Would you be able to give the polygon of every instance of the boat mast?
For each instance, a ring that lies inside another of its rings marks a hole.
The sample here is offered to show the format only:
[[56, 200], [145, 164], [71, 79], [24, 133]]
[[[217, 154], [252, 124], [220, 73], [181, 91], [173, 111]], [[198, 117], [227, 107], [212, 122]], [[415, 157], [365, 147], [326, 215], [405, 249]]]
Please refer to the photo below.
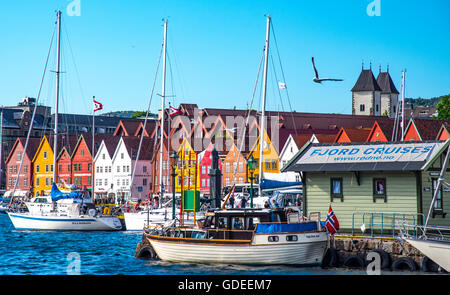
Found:
[[264, 140], [265, 140], [264, 136], [265, 132], [264, 133], [265, 128], [264, 123], [265, 125], [265, 108], [266, 100], [267, 80], [268, 58], [269, 45], [270, 29], [270, 22], [271, 18], [270, 15], [267, 18], [266, 39], [265, 44], [264, 70], [263, 79], [263, 87], [262, 108], [260, 122], [260, 137], [259, 135], [260, 142], [260, 146], [259, 169], [259, 195], [261, 195], [261, 185], [263, 165], [263, 156]]
[[404, 113], [405, 95], [405, 74], [406, 70], [403, 70], [402, 73], [402, 110], [401, 131], [402, 131], [401, 140], [402, 142], [404, 139]]
[[57, 182], [56, 176], [57, 176], [56, 170], [57, 166], [56, 164], [57, 154], [57, 150], [58, 144], [57, 146], [58, 136], [58, 113], [59, 93], [59, 89], [60, 67], [60, 43], [61, 21], [61, 11], [58, 11], [57, 14], [57, 50], [56, 73], [56, 88], [55, 111], [55, 117], [54, 136], [54, 140], [53, 151], [54, 155], [53, 162], [53, 182]]
[[163, 55], [163, 68], [162, 87], [162, 91], [161, 98], [162, 96], [161, 118], [160, 141], [160, 159], [159, 172], [160, 178], [159, 176], [160, 188], [160, 195], [162, 198], [163, 194], [162, 190], [164, 185], [163, 182], [163, 153], [164, 125], [164, 119], [165, 111], [164, 113], [165, 101], [165, 88], [166, 66], [166, 59], [167, 37], [167, 25], [168, 21], [167, 18], [164, 22], [164, 32]]

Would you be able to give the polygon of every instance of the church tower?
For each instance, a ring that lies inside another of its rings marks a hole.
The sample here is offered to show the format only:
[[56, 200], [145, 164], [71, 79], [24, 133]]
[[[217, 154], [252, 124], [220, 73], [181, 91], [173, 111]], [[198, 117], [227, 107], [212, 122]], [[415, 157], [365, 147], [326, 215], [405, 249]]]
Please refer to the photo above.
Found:
[[352, 89], [352, 115], [366, 115], [379, 116], [382, 114], [381, 99], [381, 94], [382, 90], [375, 79], [371, 67], [367, 69], [362, 68], [360, 75], [356, 83]]
[[398, 107], [398, 97], [399, 93], [396, 88], [393, 82], [389, 73], [389, 67], [386, 72], [381, 72], [381, 68], [377, 78], [377, 82], [381, 89], [381, 114], [387, 113], [389, 118], [394, 118], [396, 111]]

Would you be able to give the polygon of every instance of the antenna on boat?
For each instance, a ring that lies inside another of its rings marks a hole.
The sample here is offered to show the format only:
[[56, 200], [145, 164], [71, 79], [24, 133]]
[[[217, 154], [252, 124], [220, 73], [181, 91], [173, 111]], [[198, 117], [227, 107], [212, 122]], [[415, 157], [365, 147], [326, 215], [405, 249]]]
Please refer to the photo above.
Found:
[[57, 175], [56, 171], [57, 165], [56, 165], [58, 141], [58, 116], [59, 94], [59, 89], [60, 67], [60, 43], [61, 21], [61, 11], [57, 11], [57, 50], [56, 73], [56, 88], [55, 111], [55, 121], [54, 132], [53, 159], [53, 182], [57, 183]]
[[261, 186], [263, 162], [263, 156], [264, 140], [265, 140], [264, 136], [265, 132], [264, 133], [265, 127], [264, 125], [265, 121], [265, 107], [266, 103], [267, 81], [268, 57], [269, 48], [270, 28], [270, 22], [271, 18], [269, 14], [267, 17], [267, 26], [266, 31], [265, 50], [264, 62], [263, 83], [263, 89], [262, 104], [262, 108], [260, 122], [260, 147], [259, 170], [259, 195], [261, 195]]

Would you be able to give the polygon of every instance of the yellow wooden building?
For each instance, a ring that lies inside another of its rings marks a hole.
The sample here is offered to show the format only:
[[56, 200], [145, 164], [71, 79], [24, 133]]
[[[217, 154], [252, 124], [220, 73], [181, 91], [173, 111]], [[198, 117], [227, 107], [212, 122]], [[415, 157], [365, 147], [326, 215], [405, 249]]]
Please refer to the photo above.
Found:
[[54, 167], [53, 162], [53, 158], [54, 156], [52, 148], [47, 137], [48, 136], [44, 136], [41, 141], [32, 161], [34, 169], [33, 178], [33, 196], [41, 195], [45, 192], [49, 192], [51, 189], [53, 181], [53, 171]]
[[[266, 131], [264, 133], [263, 155], [262, 170], [264, 174], [264, 172], [275, 173], [279, 173], [279, 158], [278, 154], [269, 137]], [[260, 156], [260, 137], [259, 135], [255, 143], [247, 156], [247, 162], [252, 155], [255, 160], [256, 166], [253, 172], [255, 181], [258, 181], [260, 172], [259, 162]], [[251, 173], [248, 173], [249, 178]], [[250, 182], [250, 179], [247, 180]]]
[[175, 189], [176, 193], [181, 193], [182, 186], [184, 191], [189, 190], [200, 190], [200, 179], [198, 167], [198, 160], [197, 155], [193, 149], [190, 143], [184, 138], [177, 152], [178, 156], [178, 164], [175, 170], [177, 175], [177, 179], [175, 183]]

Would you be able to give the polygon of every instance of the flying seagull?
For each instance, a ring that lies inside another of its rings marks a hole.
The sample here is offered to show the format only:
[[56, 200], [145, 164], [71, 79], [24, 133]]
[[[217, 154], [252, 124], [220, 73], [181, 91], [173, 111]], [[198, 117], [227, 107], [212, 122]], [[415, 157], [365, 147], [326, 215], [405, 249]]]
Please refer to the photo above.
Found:
[[318, 83], [322, 83], [322, 81], [343, 81], [343, 79], [324, 78], [319, 78], [319, 75], [317, 70], [315, 66], [314, 59], [314, 57], [312, 57], [312, 62], [313, 68], [315, 72], [315, 77], [313, 79], [314, 82]]

